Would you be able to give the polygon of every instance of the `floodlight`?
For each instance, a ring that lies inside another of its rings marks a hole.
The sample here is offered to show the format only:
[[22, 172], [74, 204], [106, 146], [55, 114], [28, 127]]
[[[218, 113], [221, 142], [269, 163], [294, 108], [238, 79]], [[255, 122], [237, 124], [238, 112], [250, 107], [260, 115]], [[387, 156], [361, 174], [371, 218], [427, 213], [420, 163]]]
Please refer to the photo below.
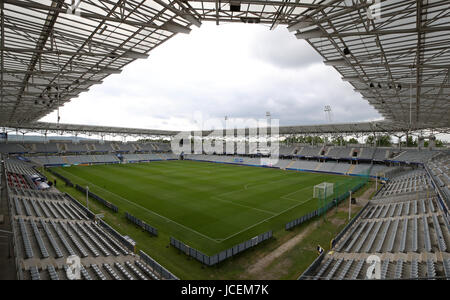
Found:
[[307, 31], [297, 33], [296, 36], [299, 39], [308, 39], [325, 37], [327, 36], [326, 32], [319, 28], [315, 28]]
[[336, 59], [334, 60], [330, 60], [324, 61], [324, 64], [330, 66], [349, 66], [349, 63], [344, 59]]
[[298, 22], [287, 27], [288, 31], [291, 32], [295, 31], [312, 26], [314, 25], [314, 24], [312, 20], [302, 20]]

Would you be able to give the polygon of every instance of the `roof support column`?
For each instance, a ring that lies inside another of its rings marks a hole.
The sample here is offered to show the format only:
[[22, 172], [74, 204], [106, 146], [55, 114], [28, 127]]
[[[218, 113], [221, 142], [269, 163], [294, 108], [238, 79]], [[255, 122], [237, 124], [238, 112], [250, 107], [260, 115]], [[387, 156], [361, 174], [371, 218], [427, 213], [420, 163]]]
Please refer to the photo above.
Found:
[[421, 69], [422, 65], [424, 36], [426, 34], [422, 30], [423, 24], [426, 20], [426, 11], [423, 15], [423, 4], [427, 4], [428, 0], [417, 0], [417, 18], [416, 22], [418, 35], [417, 38], [417, 43], [416, 66], [416, 112], [415, 125], [418, 125], [420, 116], [420, 106], [421, 84], [421, 75], [422, 71]]
[[4, 79], [3, 81], [4, 71], [4, 50], [5, 46], [4, 23], [4, 3], [2, 0], [0, 3], [0, 22], [1, 20], [0, 29], [0, 48], [1, 46], [0, 55], [0, 111], [3, 112], [5, 111], [3, 106], [4, 102], [3, 89], [3, 85]]
[[216, 25], [219, 25], [219, 13], [220, 5], [219, 0], [216, 0], [215, 2], [216, 18]]

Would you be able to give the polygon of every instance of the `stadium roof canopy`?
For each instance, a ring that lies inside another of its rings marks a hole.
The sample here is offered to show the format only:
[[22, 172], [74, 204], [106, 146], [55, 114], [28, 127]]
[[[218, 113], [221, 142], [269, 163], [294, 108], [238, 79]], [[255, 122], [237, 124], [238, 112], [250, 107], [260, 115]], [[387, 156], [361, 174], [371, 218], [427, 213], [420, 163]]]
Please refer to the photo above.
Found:
[[[73, 134], [98, 135], [103, 136], [111, 134], [121, 136], [155, 137], [168, 136], [174, 136], [182, 132], [179, 131], [163, 130], [101, 126], [70, 124], [62, 124], [43, 122], [34, 122], [34, 123], [22, 125], [17, 125], [13, 128], [5, 130], [11, 132], [30, 133], [34, 132], [46, 134]], [[362, 122], [333, 124], [311, 125], [285, 126], [279, 126], [279, 135], [289, 135], [293, 134], [306, 135], [319, 135], [328, 134], [349, 135], [355, 133], [368, 134], [384, 132], [395, 134], [399, 133], [401, 135], [405, 132], [409, 131], [409, 127], [402, 127], [394, 123], [383, 121], [374, 121], [370, 122]], [[248, 136], [251, 133], [249, 129], [243, 130], [234, 129], [230, 132], [236, 136], [244, 135]], [[214, 132], [210, 130], [205, 130], [202, 132], [203, 136], [218, 134], [225, 135], [228, 133], [221, 130]], [[447, 133], [447, 128], [437, 128], [432, 131], [435, 133]], [[195, 135], [199, 133], [192, 131], [186, 131], [185, 134]]]
[[120, 73], [124, 66], [138, 59], [145, 59], [152, 50], [178, 33], [189, 33], [192, 26], [201, 26], [203, 21], [257, 23], [269, 24], [271, 28], [283, 24], [300, 39], [305, 39], [323, 57], [325, 64], [332, 66], [373, 106], [384, 116], [385, 121], [398, 129], [448, 128], [450, 123], [450, 6], [447, 0], [388, 0], [384, 1], [316, 0], [220, 0], [55, 0], [2, 0], [0, 4], [1, 16], [0, 31], [0, 57], [1, 79], [0, 126], [13, 128], [38, 126], [35, 122], [96, 84], [100, 84], [107, 75]]

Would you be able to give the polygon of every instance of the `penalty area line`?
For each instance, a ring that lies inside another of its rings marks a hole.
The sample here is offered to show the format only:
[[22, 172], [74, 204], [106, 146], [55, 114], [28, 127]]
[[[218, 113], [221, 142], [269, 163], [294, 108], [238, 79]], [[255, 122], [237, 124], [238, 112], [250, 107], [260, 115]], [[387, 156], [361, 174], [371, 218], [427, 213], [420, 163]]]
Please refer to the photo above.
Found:
[[281, 215], [282, 214], [299, 206], [310, 201], [314, 198], [312, 197], [310, 197], [310, 198], [306, 200], [284, 210], [279, 213], [265, 219], [248, 227], [243, 229], [240, 231], [220, 240], [221, 240], [221, 242], [225, 241], [235, 236], [252, 228], [265, 222], [266, 222], [271, 219]]

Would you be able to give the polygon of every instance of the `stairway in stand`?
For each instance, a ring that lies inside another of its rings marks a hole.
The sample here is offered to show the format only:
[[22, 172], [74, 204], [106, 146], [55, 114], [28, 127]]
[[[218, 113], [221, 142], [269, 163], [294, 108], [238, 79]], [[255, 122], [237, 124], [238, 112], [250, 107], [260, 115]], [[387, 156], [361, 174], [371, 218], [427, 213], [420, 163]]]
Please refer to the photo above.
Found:
[[315, 171], [317, 171], [321, 168], [322, 164], [321, 162], [318, 162], [317, 167], [316, 165]]
[[291, 167], [295, 162], [296, 161], [292, 161], [285, 167], [286, 169]]
[[347, 173], [347, 174], [351, 174], [355, 168], [357, 166], [354, 164], [352, 164], [350, 168]]

